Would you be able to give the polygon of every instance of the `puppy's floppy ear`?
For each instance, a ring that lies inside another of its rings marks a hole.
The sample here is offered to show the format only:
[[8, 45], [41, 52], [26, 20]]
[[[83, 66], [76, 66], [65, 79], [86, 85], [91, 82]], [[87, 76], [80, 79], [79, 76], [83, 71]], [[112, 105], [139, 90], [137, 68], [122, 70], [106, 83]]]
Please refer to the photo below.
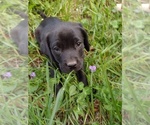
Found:
[[90, 47], [87, 34], [85, 30], [81, 24], [79, 23], [81, 33], [82, 33], [84, 40], [84, 45], [86, 50], [89, 51], [90, 49]]
[[47, 56], [51, 59], [52, 59], [51, 54], [50, 48], [49, 48], [48, 44], [49, 40], [48, 39], [50, 34], [46, 33], [48, 34], [44, 35], [40, 44], [40, 48], [41, 52]]
[[41, 41], [41, 33], [40, 32], [41, 28], [39, 26], [35, 31], [35, 37], [39, 45], [40, 45]]
[[49, 47], [48, 42], [51, 42], [49, 40], [50, 34], [51, 33], [49, 33], [42, 35], [41, 36], [40, 29], [41, 28], [37, 28], [35, 32], [35, 36], [40, 48], [41, 53], [49, 57], [50, 60], [52, 60], [52, 55]]

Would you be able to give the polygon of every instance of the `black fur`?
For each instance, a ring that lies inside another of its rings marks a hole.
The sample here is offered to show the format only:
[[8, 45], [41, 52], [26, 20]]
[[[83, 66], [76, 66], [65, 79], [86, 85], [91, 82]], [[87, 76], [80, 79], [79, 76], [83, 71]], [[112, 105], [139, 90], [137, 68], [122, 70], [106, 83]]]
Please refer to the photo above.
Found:
[[[39, 13], [44, 20], [43, 20], [37, 28], [35, 32], [35, 36], [40, 48], [40, 51], [49, 58], [50, 62], [50, 66], [54, 66], [60, 70], [60, 72], [67, 73], [71, 72], [73, 69], [76, 73], [76, 75], [79, 82], [83, 82], [86, 87], [88, 84], [86, 76], [84, 73], [83, 69], [84, 53], [84, 47], [88, 52], [89, 50], [89, 45], [88, 38], [87, 34], [85, 30], [80, 23], [68, 22], [61, 21], [61, 20], [55, 17], [48, 17], [42, 13], [40, 11]], [[60, 82], [56, 87], [56, 94], [62, 86], [62, 85]], [[51, 68], [50, 70], [50, 74], [52, 78], [54, 73], [54, 72]]]

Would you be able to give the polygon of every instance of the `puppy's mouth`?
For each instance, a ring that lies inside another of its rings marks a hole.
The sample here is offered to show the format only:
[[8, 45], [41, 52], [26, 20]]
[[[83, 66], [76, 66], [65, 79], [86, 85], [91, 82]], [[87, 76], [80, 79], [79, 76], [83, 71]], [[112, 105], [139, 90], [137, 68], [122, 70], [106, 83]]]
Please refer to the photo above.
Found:
[[61, 66], [60, 69], [63, 73], [69, 73], [73, 71], [77, 72], [78, 71], [82, 69], [82, 68], [81, 64], [80, 66], [72, 67], [65, 66]]
[[81, 70], [81, 68], [77, 69], [76, 67], [76, 69], [72, 68], [68, 69], [69, 68], [64, 68], [60, 70], [64, 73], [69, 73], [73, 71], [77, 72], [77, 71]]

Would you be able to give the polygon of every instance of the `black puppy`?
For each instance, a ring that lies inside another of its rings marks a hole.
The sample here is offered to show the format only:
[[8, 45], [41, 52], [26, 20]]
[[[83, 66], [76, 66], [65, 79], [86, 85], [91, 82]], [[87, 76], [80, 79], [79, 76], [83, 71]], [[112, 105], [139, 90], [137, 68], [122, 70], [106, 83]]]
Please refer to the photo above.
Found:
[[[88, 84], [87, 79], [83, 71], [84, 50], [84, 47], [88, 52], [89, 50], [89, 46], [88, 37], [86, 32], [82, 26], [82, 25], [78, 23], [68, 22], [64, 22], [55, 17], [47, 17], [43, 14], [41, 12], [40, 16], [44, 19], [40, 24], [36, 30], [35, 32], [35, 36], [38, 43], [40, 47], [40, 51], [48, 57], [50, 61], [50, 67], [53, 66], [54, 66], [60, 70], [60, 72], [67, 73], [71, 72], [73, 69], [76, 73], [76, 75], [79, 82], [83, 82], [86, 87]], [[62, 85], [60, 82], [58, 85], [57, 84], [55, 90], [56, 94], [57, 94]], [[54, 72], [51, 68], [50, 70], [50, 76], [53, 77], [54, 77]]]
[[14, 12], [23, 18], [23, 19], [19, 24], [10, 31], [10, 34], [12, 39], [17, 46], [18, 50], [20, 54], [27, 55], [28, 53], [28, 18], [26, 14], [22, 12], [16, 11]]

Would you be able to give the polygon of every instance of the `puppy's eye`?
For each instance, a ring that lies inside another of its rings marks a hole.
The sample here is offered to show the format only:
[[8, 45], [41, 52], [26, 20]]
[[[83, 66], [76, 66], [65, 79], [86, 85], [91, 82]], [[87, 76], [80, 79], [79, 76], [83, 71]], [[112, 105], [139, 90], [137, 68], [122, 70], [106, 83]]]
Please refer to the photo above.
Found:
[[78, 46], [82, 45], [81, 44], [81, 42], [77, 41], [76, 44]]
[[75, 46], [78, 47], [81, 45], [81, 41], [77, 38], [74, 38]]
[[56, 46], [55, 47], [54, 45], [53, 50], [58, 52], [59, 50], [60, 52], [60, 48]]

